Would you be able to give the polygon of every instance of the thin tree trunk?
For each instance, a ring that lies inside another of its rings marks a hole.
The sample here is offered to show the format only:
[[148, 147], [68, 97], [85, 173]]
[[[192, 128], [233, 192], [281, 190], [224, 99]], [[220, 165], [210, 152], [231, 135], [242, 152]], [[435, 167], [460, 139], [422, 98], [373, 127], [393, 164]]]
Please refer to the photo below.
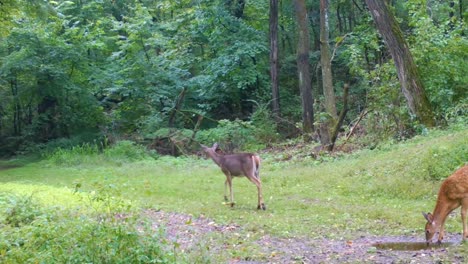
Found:
[[396, 67], [398, 77], [400, 81], [401, 87], [411, 113], [417, 117], [421, 123], [428, 127], [435, 127], [434, 115], [416, 65], [413, 60], [411, 53], [398, 24], [395, 18], [388, 8], [385, 0], [365, 0], [368, 6], [378, 30], [385, 41], [393, 59]]
[[463, 16], [463, 9], [464, 11], [463, 6], [463, 0], [459, 0], [459, 13], [460, 19], [463, 23], [465, 16]]
[[187, 89], [184, 87], [181, 92], [176, 99], [172, 110], [171, 111], [168, 122], [169, 127], [171, 128], [175, 127], [175, 124], [176, 116], [180, 109], [184, 100]]
[[270, 0], [270, 71], [272, 90], [272, 106], [273, 114], [277, 117], [281, 116], [280, 115], [279, 87], [278, 74], [279, 69], [278, 58], [278, 0]]
[[343, 91], [343, 108], [341, 111], [337, 121], [335, 122], [335, 126], [332, 128], [330, 144], [326, 147], [328, 151], [333, 151], [338, 135], [339, 131], [340, 130], [343, 123], [345, 117], [348, 111], [348, 100], [349, 88], [349, 84], [345, 83]]
[[331, 65], [331, 59], [329, 43], [329, 32], [328, 9], [328, 0], [320, 0], [320, 45], [321, 63], [322, 83], [322, 87], [324, 98], [324, 102], [325, 110], [328, 115], [326, 120], [321, 121], [319, 135], [322, 146], [327, 146], [331, 144], [331, 132], [335, 124], [337, 117], [336, 105], [333, 84], [333, 79]]
[[14, 110], [13, 121], [14, 135], [18, 137], [21, 133], [21, 117], [20, 119], [21, 113], [21, 106], [19, 102], [18, 89], [16, 76], [15, 75], [14, 79], [10, 80], [10, 85], [14, 103]]
[[337, 4], [336, 13], [338, 25], [339, 31], [341, 35], [343, 32], [342, 20], [340, 10], [340, 3]]
[[332, 78], [331, 60], [329, 42], [329, 32], [328, 9], [328, 0], [320, 0], [320, 40], [321, 62], [322, 71], [323, 89], [324, 96], [325, 102], [325, 108], [328, 114], [330, 115], [335, 119], [337, 118], [337, 114], [335, 96]]
[[301, 97], [301, 102], [303, 111], [302, 115], [303, 123], [303, 131], [305, 135], [305, 141], [309, 141], [312, 139], [308, 136], [313, 132], [313, 122], [314, 118], [313, 113], [313, 101], [312, 90], [309, 66], [309, 48], [310, 44], [308, 26], [308, 18], [306, 9], [305, 0], [294, 0], [294, 4], [298, 23], [298, 30], [299, 36], [298, 36], [297, 59], [299, 86]]

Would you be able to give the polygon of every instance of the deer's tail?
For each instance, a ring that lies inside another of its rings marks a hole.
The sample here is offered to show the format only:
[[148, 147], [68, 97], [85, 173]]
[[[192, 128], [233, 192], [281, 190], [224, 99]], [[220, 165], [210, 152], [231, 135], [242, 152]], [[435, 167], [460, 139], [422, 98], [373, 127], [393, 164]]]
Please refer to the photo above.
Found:
[[254, 167], [254, 174], [256, 178], [259, 178], [259, 172], [261, 161], [260, 157], [257, 155], [252, 155], [252, 159]]

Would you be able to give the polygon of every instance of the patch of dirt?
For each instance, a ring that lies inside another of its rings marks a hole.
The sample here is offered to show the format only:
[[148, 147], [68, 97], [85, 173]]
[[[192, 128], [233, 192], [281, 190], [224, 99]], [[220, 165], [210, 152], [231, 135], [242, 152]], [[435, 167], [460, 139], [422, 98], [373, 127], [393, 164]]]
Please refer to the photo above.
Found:
[[[264, 233], [255, 243], [261, 252], [261, 257], [254, 256], [243, 259], [231, 259], [229, 263], [327, 263], [440, 263], [448, 261], [452, 263], [466, 263], [465, 257], [455, 253], [451, 248], [457, 247], [461, 240], [461, 234], [446, 234], [443, 246], [417, 250], [399, 250], [379, 249], [376, 245], [391, 243], [397, 243], [420, 244], [424, 241], [423, 236], [384, 236], [380, 237], [372, 236], [360, 236], [352, 240], [334, 239], [286, 238], [278, 238]], [[230, 236], [239, 236], [239, 233], [249, 233], [242, 227], [235, 224], [221, 225], [203, 216], [195, 217], [184, 214], [150, 210], [146, 210], [143, 214], [150, 220], [154, 229], [164, 228], [168, 240], [177, 245], [180, 251], [188, 253], [200, 250], [200, 244], [209, 249], [208, 254], [215, 256], [228, 249], [225, 245], [219, 245], [219, 240], [211, 240], [214, 234], [220, 235], [228, 240]]]

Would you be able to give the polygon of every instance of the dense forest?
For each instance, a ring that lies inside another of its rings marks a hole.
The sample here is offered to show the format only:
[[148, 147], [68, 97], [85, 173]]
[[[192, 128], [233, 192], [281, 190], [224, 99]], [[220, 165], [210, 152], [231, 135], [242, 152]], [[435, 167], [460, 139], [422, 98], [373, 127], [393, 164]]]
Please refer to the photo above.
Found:
[[298, 139], [332, 150], [336, 140], [357, 136], [361, 145], [372, 146], [386, 139], [402, 140], [424, 132], [433, 127], [467, 122], [468, 110], [468, 45], [466, 24], [468, 13], [462, 0], [456, 1], [394, 0], [390, 1], [364, 0], [315, 1], [181, 0], [132, 0], [70, 1], [0, 0], [0, 156], [44, 151], [89, 143], [104, 147], [119, 140], [130, 140], [163, 154], [181, 155], [199, 149], [198, 143], [220, 142], [227, 149], [259, 149], [288, 138]]

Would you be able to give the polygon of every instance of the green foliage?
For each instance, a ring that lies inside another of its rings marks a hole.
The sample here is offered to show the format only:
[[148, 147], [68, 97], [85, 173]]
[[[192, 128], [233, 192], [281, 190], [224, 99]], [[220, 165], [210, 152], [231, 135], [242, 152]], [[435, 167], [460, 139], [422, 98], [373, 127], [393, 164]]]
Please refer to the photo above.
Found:
[[[80, 135], [96, 133], [111, 138], [152, 138], [170, 128], [162, 153], [182, 154], [191, 147], [193, 130], [199, 116], [208, 116], [216, 120], [251, 120], [251, 124], [234, 121], [210, 132], [218, 140], [227, 135], [236, 147], [259, 148], [277, 140], [276, 130], [289, 130], [282, 127], [278, 129], [263, 110], [256, 110], [256, 102], [264, 106], [271, 100], [269, 68], [268, 28], [268, 3], [263, 1], [225, 1], [221, 0], [211, 1], [51, 1], [7, 0], [0, 5], [0, 135], [0, 155], [41, 151], [53, 141], [64, 150], [85, 143], [100, 144], [100, 135], [95, 142]], [[351, 82], [347, 123], [355, 119], [363, 109], [371, 110], [366, 121], [361, 123], [369, 135], [368, 142], [388, 138], [404, 139], [425, 131], [409, 114], [384, 43], [375, 30], [370, 15], [360, 2], [337, 1], [330, 4], [330, 44], [334, 49], [333, 71], [338, 98], [342, 82]], [[463, 34], [466, 29], [462, 22], [466, 14], [456, 13], [459, 3], [455, 1], [453, 8], [445, 1], [392, 1], [393, 9], [405, 33], [439, 120], [460, 117], [454, 107], [465, 104], [468, 73], [465, 64], [468, 44]], [[281, 114], [291, 130], [301, 119], [300, 95], [297, 86], [296, 42], [297, 34], [294, 5], [290, 2], [280, 6], [279, 29]], [[318, 65], [319, 21], [313, 18], [310, 24], [313, 43], [309, 59], [310, 65]], [[313, 75], [313, 93], [319, 107], [321, 99], [321, 76]], [[213, 126], [205, 121], [197, 130], [204, 141], [209, 139], [202, 130]], [[241, 129], [238, 136], [224, 130]], [[318, 4], [314, 2], [308, 5], [318, 11]], [[173, 151], [174, 145], [182, 151]]]
[[206, 144], [217, 142], [227, 151], [232, 151], [236, 150], [245, 149], [246, 145], [255, 141], [254, 132], [255, 128], [250, 121], [244, 121], [237, 119], [233, 121], [227, 120], [220, 120], [217, 127], [215, 128], [204, 130], [197, 133], [197, 141]]
[[[312, 242], [322, 243], [323, 239], [352, 240], [360, 236], [406, 236], [424, 241], [422, 211], [430, 211], [434, 206], [441, 180], [467, 161], [467, 128], [448, 131], [430, 130], [426, 136], [418, 136], [400, 143], [387, 144], [373, 150], [366, 149], [342, 156], [330, 156], [326, 162], [319, 163], [306, 156], [283, 162], [283, 155], [291, 150], [279, 149], [275, 152], [261, 154], [263, 162], [260, 171], [267, 211], [256, 211], [256, 189], [249, 180], [238, 178], [234, 180], [236, 207], [230, 208], [222, 204], [224, 176], [211, 160], [188, 157], [179, 158], [165, 157], [155, 160], [126, 162], [119, 166], [105, 162], [90, 167], [46, 166], [41, 162], [0, 172], [0, 195], [10, 191], [27, 197], [33, 192], [32, 201], [43, 206], [33, 221], [16, 228], [4, 223], [8, 199], [0, 198], [0, 263], [22, 263], [28, 260], [42, 262], [103, 262], [119, 263], [119, 258], [129, 263], [138, 262], [135, 258], [155, 258], [180, 263], [187, 259], [189, 263], [206, 260], [223, 264], [237, 257], [249, 257], [251, 261], [265, 261], [265, 255], [258, 254], [259, 241], [286, 241], [290, 239], [307, 238]], [[183, 224], [189, 231], [196, 228], [196, 218], [207, 220], [210, 230], [188, 238], [194, 238], [195, 248], [179, 253], [177, 244], [170, 243], [159, 231], [149, 227], [162, 226], [159, 217], [151, 222], [141, 215], [141, 207], [176, 213], [183, 218]], [[447, 221], [446, 231], [460, 237], [461, 225], [458, 218]], [[313, 147], [303, 144], [304, 153], [312, 153]], [[71, 186], [78, 187], [78, 192], [72, 192]], [[263, 249], [277, 252], [277, 247]], [[458, 253], [458, 245], [450, 249]], [[233, 226], [235, 230], [227, 230], [226, 226]], [[301, 142], [293, 142], [291, 148]], [[132, 197], [132, 202], [123, 198]], [[50, 211], [47, 205], [53, 206]]]
[[268, 105], [258, 105], [258, 107], [252, 115], [251, 118], [252, 123], [255, 127], [254, 133], [258, 146], [263, 144], [268, 145], [274, 143], [278, 141], [280, 137], [278, 133], [277, 125], [274, 121]]
[[19, 227], [30, 224], [39, 217], [44, 214], [37, 203], [33, 202], [33, 195], [27, 196], [28, 197], [16, 196], [11, 195], [6, 197], [1, 197], [0, 202], [5, 211], [5, 216], [4, 223], [13, 227]]
[[126, 140], [122, 140], [111, 146], [111, 147], [104, 150], [104, 154], [107, 158], [112, 159], [119, 159], [131, 161], [137, 160], [141, 160], [149, 157], [149, 153], [145, 147], [134, 143], [136, 142]]
[[204, 144], [211, 144], [215, 142], [219, 143], [223, 149], [229, 152], [243, 150], [257, 150], [265, 147], [265, 146], [275, 142], [280, 138], [277, 132], [276, 124], [272, 118], [269, 110], [266, 105], [258, 105], [258, 107], [251, 117], [251, 121], [244, 121], [237, 119], [233, 121], [227, 120], [220, 120], [217, 127], [200, 131], [197, 134], [196, 140]]
[[447, 109], [447, 111], [445, 115], [445, 119], [450, 123], [458, 126], [461, 128], [465, 127], [463, 126], [468, 123], [468, 98], [466, 98], [462, 100], [457, 104]]
[[439, 181], [444, 179], [451, 175], [454, 171], [457, 168], [464, 165], [465, 162], [468, 161], [468, 146], [464, 144], [461, 144], [450, 148], [444, 147], [431, 147], [425, 155], [422, 161], [422, 166], [425, 167], [424, 171], [427, 171], [427, 175], [425, 175], [428, 179], [433, 180]]
[[74, 146], [70, 149], [59, 148], [55, 150], [50, 154], [46, 154], [47, 160], [55, 164], [60, 165], [78, 165], [84, 163], [88, 163], [96, 159], [99, 154], [99, 149], [96, 145], [92, 144], [86, 144], [88, 143], [78, 146]]
[[[420, 70], [426, 89], [436, 111], [441, 116], [451, 107], [461, 101], [466, 100], [466, 85], [468, 82], [468, 70], [465, 65], [468, 58], [468, 41], [463, 35], [465, 25], [460, 22], [448, 20], [438, 23], [438, 17], [430, 17], [423, 5], [417, 1], [408, 1], [407, 5], [410, 15], [410, 23], [413, 33], [409, 39], [413, 44], [412, 53]], [[443, 8], [444, 4], [435, 4], [433, 8], [436, 9]], [[448, 14], [448, 10], [444, 11]]]
[[50, 153], [45, 154], [47, 161], [57, 165], [68, 165], [73, 166], [83, 164], [97, 164], [101, 162], [107, 162], [119, 164], [126, 161], [130, 161], [141, 160], [153, 157], [156, 157], [155, 154], [150, 152], [143, 146], [136, 144], [132, 141], [127, 140], [123, 140], [115, 143], [115, 144], [105, 148], [101, 145], [91, 143], [87, 143], [69, 148], [63, 148], [59, 147]]
[[[26, 198], [18, 197], [3, 199], [0, 207], [7, 207], [7, 219], [1, 222], [9, 225], [3, 227], [0, 236], [0, 263], [23, 263], [27, 262], [50, 263], [88, 263], [93, 262], [108, 263], [175, 263], [175, 256], [167, 248], [162, 232], [154, 232], [149, 225], [137, 224], [134, 218], [125, 211], [112, 211], [112, 218], [96, 218], [91, 215], [77, 214], [74, 210], [43, 208], [32, 202], [31, 196]], [[12, 219], [12, 209], [16, 210]]]

